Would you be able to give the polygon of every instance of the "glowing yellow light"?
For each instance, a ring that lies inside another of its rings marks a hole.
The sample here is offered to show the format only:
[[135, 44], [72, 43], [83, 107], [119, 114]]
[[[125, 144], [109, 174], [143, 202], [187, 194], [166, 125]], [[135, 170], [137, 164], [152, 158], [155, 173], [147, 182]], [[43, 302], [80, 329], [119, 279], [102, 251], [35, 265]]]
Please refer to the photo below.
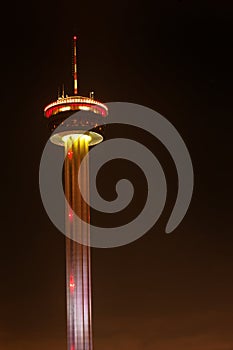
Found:
[[63, 106], [65, 107], [61, 107], [59, 110], [59, 112], [71, 110], [71, 107], [69, 106]]
[[86, 106], [80, 106], [79, 109], [82, 110], [86, 110], [86, 111], [90, 110], [90, 108]]
[[72, 142], [78, 139], [88, 142], [89, 146], [92, 146], [97, 144], [103, 141], [103, 136], [98, 133], [91, 131], [77, 130], [73, 130], [71, 131], [65, 131], [53, 134], [50, 139], [53, 144], [59, 145], [64, 147], [67, 143], [68, 141], [72, 141]]
[[90, 135], [83, 134], [79, 133], [80, 134], [69, 134], [62, 137], [62, 141], [65, 143], [69, 140], [75, 141], [79, 138], [81, 138], [89, 142], [91, 142], [92, 139]]

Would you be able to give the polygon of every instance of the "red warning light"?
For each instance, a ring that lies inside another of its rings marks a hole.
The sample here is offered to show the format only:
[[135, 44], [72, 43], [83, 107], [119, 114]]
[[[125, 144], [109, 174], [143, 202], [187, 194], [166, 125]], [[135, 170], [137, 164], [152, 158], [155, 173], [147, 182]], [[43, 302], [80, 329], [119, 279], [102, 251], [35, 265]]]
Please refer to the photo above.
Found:
[[75, 40], [77, 40], [77, 37], [75, 36], [72, 38]]
[[71, 160], [73, 155], [73, 153], [70, 149], [67, 153], [68, 158]]
[[70, 283], [69, 287], [70, 285], [70, 290], [73, 291], [74, 291], [75, 287], [74, 279], [72, 275], [70, 277]]
[[68, 215], [71, 220], [73, 217], [73, 213], [71, 212], [70, 211]]

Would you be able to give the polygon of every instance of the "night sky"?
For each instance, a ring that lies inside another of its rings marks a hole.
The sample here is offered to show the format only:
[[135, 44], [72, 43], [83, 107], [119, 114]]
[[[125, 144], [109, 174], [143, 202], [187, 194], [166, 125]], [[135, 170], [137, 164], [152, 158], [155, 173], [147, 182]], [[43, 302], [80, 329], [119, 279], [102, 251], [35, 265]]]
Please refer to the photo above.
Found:
[[[168, 196], [165, 209], [156, 225], [138, 241], [118, 249], [92, 249], [94, 342], [95, 350], [233, 350], [233, 288], [232, 225], [229, 207], [232, 200], [230, 174], [232, 166], [231, 145], [232, 133], [230, 122], [232, 118], [233, 6], [229, 1], [160, 0], [156, 1], [46, 1], [6, 3], [2, 9], [1, 52], [1, 114], [2, 126], [1, 177], [2, 217], [0, 267], [0, 350], [66, 350], [65, 283], [65, 237], [51, 224], [40, 199], [38, 176], [40, 158], [49, 134], [43, 115], [43, 108], [57, 97], [57, 89], [64, 81], [68, 93], [72, 92], [71, 59], [72, 34], [77, 34], [79, 39], [79, 62], [80, 94], [85, 95], [94, 89], [96, 99], [106, 102], [120, 101], [137, 103], [152, 108], [167, 118], [177, 129], [188, 147], [194, 167], [195, 185], [192, 202], [185, 218], [171, 235], [165, 235], [165, 227], [174, 204], [177, 191], [177, 178], [174, 164], [166, 150], [158, 141], [144, 135], [141, 141], [148, 144], [162, 164], [168, 183]], [[117, 162], [104, 168], [98, 185], [105, 198], [112, 198], [117, 176], [133, 178], [137, 185], [135, 202], [122, 217], [136, 215], [144, 199], [144, 176], [131, 164]], [[106, 137], [132, 135], [132, 130], [112, 127]], [[96, 220], [111, 221], [110, 217], [102, 218], [96, 216]]]

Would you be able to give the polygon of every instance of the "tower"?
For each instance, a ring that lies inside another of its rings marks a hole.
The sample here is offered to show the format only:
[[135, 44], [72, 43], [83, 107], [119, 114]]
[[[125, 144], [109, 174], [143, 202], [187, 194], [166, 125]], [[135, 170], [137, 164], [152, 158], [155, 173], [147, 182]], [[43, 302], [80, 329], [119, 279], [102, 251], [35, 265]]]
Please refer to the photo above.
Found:
[[[92, 91], [89, 97], [84, 97], [79, 95], [78, 83], [77, 60], [77, 37], [73, 36], [73, 92], [72, 96], [65, 95], [64, 88], [61, 96], [55, 101], [44, 108], [44, 116], [47, 118], [49, 127], [53, 133], [50, 139], [52, 143], [64, 147], [65, 154], [64, 169], [64, 190], [67, 202], [65, 214], [67, 239], [66, 240], [66, 289], [67, 311], [67, 350], [93, 350], [92, 329], [92, 318], [91, 271], [91, 250], [89, 245], [84, 245], [76, 241], [77, 234], [88, 242], [90, 241], [89, 225], [84, 225], [75, 219], [77, 214], [84, 222], [90, 223], [90, 210], [88, 204], [84, 201], [79, 188], [78, 181], [81, 181], [82, 190], [85, 198], [89, 198], [89, 171], [88, 160], [84, 167], [80, 167], [82, 160], [88, 156], [89, 147], [97, 144], [103, 140], [103, 130], [104, 118], [108, 115], [108, 110], [106, 106], [100, 102], [95, 100]], [[57, 126], [61, 127], [56, 133]], [[88, 113], [76, 113], [80, 111]], [[73, 116], [71, 121], [69, 116]]]

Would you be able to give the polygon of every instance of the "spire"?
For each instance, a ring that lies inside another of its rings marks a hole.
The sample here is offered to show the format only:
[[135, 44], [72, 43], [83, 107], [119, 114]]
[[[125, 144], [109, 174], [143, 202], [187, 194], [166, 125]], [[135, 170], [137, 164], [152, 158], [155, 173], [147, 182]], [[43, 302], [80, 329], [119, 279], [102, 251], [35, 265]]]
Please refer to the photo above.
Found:
[[75, 35], [73, 38], [73, 71], [74, 87], [74, 95], [77, 95], [78, 93], [78, 85], [77, 68], [77, 38]]

